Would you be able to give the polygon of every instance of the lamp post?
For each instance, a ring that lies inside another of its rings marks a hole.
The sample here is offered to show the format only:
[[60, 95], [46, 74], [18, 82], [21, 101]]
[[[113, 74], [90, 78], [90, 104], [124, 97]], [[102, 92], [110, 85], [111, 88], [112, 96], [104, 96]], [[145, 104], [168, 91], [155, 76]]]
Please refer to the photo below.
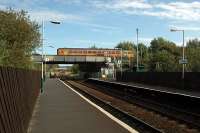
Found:
[[185, 39], [185, 30], [175, 29], [170, 29], [171, 32], [182, 32], [182, 37], [183, 41], [182, 48], [182, 79], [184, 79], [185, 75], [185, 50], [184, 45], [185, 41], [184, 37]]
[[121, 56], [121, 60], [120, 67], [121, 75], [122, 77], [123, 68], [122, 64], [123, 60], [123, 49], [121, 48], [114, 48], [120, 50]]
[[136, 71], [140, 70], [139, 69], [139, 52], [138, 48], [139, 50], [138, 45], [138, 35], [139, 29], [137, 27], [136, 31], [137, 37], [137, 66]]
[[120, 48], [121, 50], [121, 75], [122, 77], [123, 69], [123, 52], [122, 48]]
[[[45, 63], [45, 68], [44, 66], [45, 70], [44, 68], [44, 74], [45, 76], [43, 77], [46, 77], [46, 63], [47, 59], [46, 56], [46, 52], [45, 54], [45, 61], [44, 59]], [[56, 48], [54, 46], [48, 45], [49, 46], [45, 46], [51, 48]]]
[[[43, 70], [44, 62], [43, 64], [44, 60], [44, 27], [45, 29], [44, 24], [44, 20], [42, 20], [42, 64], [41, 68], [42, 66], [41, 70], [42, 68], [41, 74], [42, 78], [41, 76], [41, 84], [42, 82], [41, 88], [42, 88], [43, 88], [44, 76], [44, 68]], [[55, 24], [60, 24], [60, 22], [58, 21], [49, 21], [50, 23]], [[42, 89], [41, 90], [42, 93]]]

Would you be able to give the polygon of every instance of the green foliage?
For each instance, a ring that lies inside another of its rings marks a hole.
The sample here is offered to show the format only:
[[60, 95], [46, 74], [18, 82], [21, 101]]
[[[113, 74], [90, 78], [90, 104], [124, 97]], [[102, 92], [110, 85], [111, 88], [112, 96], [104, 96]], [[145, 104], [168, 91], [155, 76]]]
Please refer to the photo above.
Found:
[[[182, 59], [182, 47], [176, 46], [176, 44], [167, 40], [163, 38], [159, 37], [152, 40], [149, 47], [147, 47], [143, 44], [141, 42], [138, 46], [139, 57], [139, 65], [140, 65], [144, 66], [147, 71], [164, 72], [178, 72], [182, 71], [182, 66], [183, 65], [179, 64], [179, 60]], [[191, 72], [200, 72], [200, 40], [196, 39], [193, 39], [188, 42], [186, 47], [185, 50], [185, 56], [187, 60], [188, 58], [188, 64], [184, 65], [186, 66], [186, 71]], [[125, 41], [118, 44], [117, 47], [120, 48], [128, 50], [132, 50], [136, 53], [137, 47], [137, 45], [134, 45], [134, 43]], [[134, 58], [132, 63], [135, 64], [132, 66], [136, 66], [136, 55], [135, 53], [135, 58]]]
[[150, 56], [148, 62], [148, 66], [150, 71], [167, 72], [171, 72], [180, 71], [178, 62], [180, 57], [180, 54], [179, 49], [175, 44], [175, 43], [168, 41], [163, 38], [155, 38], [155, 39], [151, 41], [151, 44], [149, 48]]
[[77, 74], [79, 71], [79, 65], [78, 64], [74, 64], [71, 68], [71, 72], [74, 74]]
[[46, 71], [50, 71], [48, 72], [55, 70], [53, 69], [59, 68], [59, 65], [57, 64], [46, 64]]
[[[143, 44], [144, 43], [139, 43], [138, 46], [138, 51], [139, 61], [139, 65], [145, 65], [143, 66], [147, 67], [148, 57], [149, 56], [148, 53], [148, 47]], [[135, 44], [134, 47], [135, 51], [137, 51], [137, 47]], [[136, 58], [137, 58], [135, 55], [135, 64], [136, 62]]]
[[[115, 48], [119, 48], [123, 50], [130, 50], [134, 52], [132, 53], [135, 53], [135, 44], [132, 42], [128, 41], [125, 41], [121, 42], [118, 44], [117, 45]], [[128, 58], [124, 57], [123, 58], [122, 62], [124, 70], [125, 69], [129, 69], [130, 65], [132, 65], [135, 57], [135, 54], [134, 57], [130, 62], [130, 60]]]
[[190, 72], [200, 72], [200, 41], [197, 39], [193, 39], [195, 40], [191, 40], [187, 43], [186, 52], [186, 57], [188, 60], [188, 64], [186, 66], [186, 70]]
[[121, 42], [115, 47], [118, 48], [122, 48], [124, 50], [134, 50], [134, 43], [129, 41], [123, 41], [125, 42]]
[[39, 30], [40, 26], [34, 22], [32, 22], [26, 12], [22, 10], [23, 11], [15, 11], [11, 9], [10, 10], [4, 11], [0, 11], [0, 65], [13, 67], [26, 68], [30, 68], [32, 67], [31, 56], [33, 50], [39, 46], [40, 42], [40, 35]]
[[200, 48], [200, 40], [196, 39], [192, 39], [194, 40], [189, 40], [189, 42], [187, 44], [187, 48]]
[[157, 51], [153, 56], [152, 60], [150, 60], [151, 64], [150, 62], [151, 65], [150, 70], [154, 71], [163, 72], [173, 72], [177, 71], [177, 66], [176, 68], [177, 62], [175, 56], [169, 52], [165, 50], [161, 50], [163, 51]]
[[92, 49], [98, 49], [96, 45], [95, 44], [90, 47]]
[[[177, 46], [172, 42], [170, 42], [162, 38], [160, 38], [152, 40], [150, 48], [151, 54], [149, 62], [149, 70], [152, 71], [171, 72], [178, 72], [182, 71], [182, 66], [183, 65], [179, 64], [179, 60], [182, 59], [182, 47]], [[199, 72], [200, 70], [200, 41], [197, 39], [193, 39], [195, 40], [190, 40], [187, 44], [186, 48], [185, 49], [185, 56], [188, 61], [188, 64], [184, 65], [186, 66], [186, 71], [191, 72]]]

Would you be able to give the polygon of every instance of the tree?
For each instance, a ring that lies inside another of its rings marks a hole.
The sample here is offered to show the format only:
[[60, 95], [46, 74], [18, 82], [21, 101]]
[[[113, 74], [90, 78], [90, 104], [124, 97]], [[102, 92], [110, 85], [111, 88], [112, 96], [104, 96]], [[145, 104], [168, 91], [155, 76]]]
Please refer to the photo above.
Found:
[[200, 40], [199, 40], [196, 38], [197, 39], [189, 40], [186, 46], [188, 48], [200, 48]]
[[187, 42], [186, 51], [186, 57], [188, 60], [188, 64], [186, 66], [186, 70], [192, 72], [200, 72], [200, 40], [196, 39], [192, 39], [194, 40], [189, 40], [188, 44]]
[[[144, 43], [139, 43], [138, 46], [138, 51], [139, 61], [139, 65], [145, 65], [143, 66], [147, 67], [147, 63], [149, 59], [148, 51], [148, 47], [143, 44]], [[136, 52], [137, 50], [137, 45], [134, 45], [134, 48]], [[136, 59], [135, 62], [136, 64]]]
[[156, 38], [151, 41], [151, 46], [149, 48], [150, 54], [149, 63], [148, 61], [149, 70], [152, 71], [169, 72], [181, 71], [180, 66], [178, 62], [181, 56], [180, 55], [179, 49], [176, 45], [175, 43], [168, 41], [163, 38], [159, 37], [160, 38]]
[[[153, 39], [150, 44], [150, 47], [146, 47], [143, 43], [138, 44], [139, 60], [139, 65], [143, 65], [147, 71], [164, 72], [178, 72], [182, 71], [182, 66], [183, 65], [179, 64], [179, 60], [182, 59], [182, 48], [181, 46], [177, 46], [176, 44], [161, 37], [159, 37]], [[196, 39], [192, 39], [194, 40], [189, 40], [189, 41], [186, 46], [185, 58], [188, 59], [188, 64], [184, 65], [186, 66], [186, 71], [191, 72], [200, 72], [200, 40]], [[132, 50], [136, 51], [137, 49], [137, 45], [134, 45], [134, 43], [126, 41], [125, 41], [118, 44], [117, 47], [120, 48], [128, 50]], [[135, 57], [133, 60], [133, 64], [136, 64], [136, 55], [135, 53]]]
[[[135, 54], [135, 50], [134, 47], [134, 43], [129, 41], [125, 41], [121, 42], [118, 44], [117, 45], [115, 48], [121, 48], [123, 50], [130, 50], [134, 52], [132, 53]], [[123, 67], [123, 68], [128, 69], [132, 66], [133, 66], [133, 62], [135, 59], [134, 60], [135, 57], [135, 55], [134, 55], [134, 58], [131, 60], [129, 60], [129, 58], [124, 57], [122, 61]]]
[[[148, 65], [149, 56], [148, 51], [148, 47], [143, 44], [144, 43], [140, 43], [138, 44], [138, 48], [139, 64], [140, 66], [144, 66], [146, 68]], [[120, 42], [116, 47], [117, 48], [122, 48], [124, 50], [129, 50], [133, 51], [134, 55], [134, 57], [132, 61], [131, 62], [132, 66], [135, 66], [136, 67], [137, 60], [137, 56], [136, 52], [137, 50], [137, 44], [136, 46], [133, 42], [127, 41], [122, 41], [124, 42]]]
[[59, 65], [57, 64], [46, 64], [46, 71], [52, 71], [57, 68], [59, 68]]
[[35, 22], [32, 22], [26, 12], [22, 10], [23, 11], [15, 11], [11, 9], [4, 11], [0, 11], [0, 65], [7, 66], [23, 68], [29, 68], [32, 66], [31, 57], [32, 52], [35, 48], [39, 47], [40, 41], [40, 34], [39, 30], [40, 26]]
[[117, 45], [115, 48], [122, 48], [124, 50], [134, 50], [134, 43], [129, 41], [123, 41], [125, 42], [121, 42], [118, 44]]
[[79, 65], [78, 64], [74, 64], [71, 68], [71, 72], [74, 74], [77, 74], [80, 70], [79, 69]]
[[92, 49], [98, 49], [96, 45], [95, 44], [90, 47]]

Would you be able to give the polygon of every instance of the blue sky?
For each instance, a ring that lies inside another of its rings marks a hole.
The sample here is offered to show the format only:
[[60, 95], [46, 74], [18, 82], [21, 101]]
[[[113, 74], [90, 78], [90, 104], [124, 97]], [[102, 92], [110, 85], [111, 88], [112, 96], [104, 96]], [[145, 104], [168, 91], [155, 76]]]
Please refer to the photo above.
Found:
[[[46, 53], [51, 54], [56, 54], [56, 49], [62, 47], [89, 47], [94, 44], [98, 47], [111, 48], [115, 47], [120, 41], [136, 41], [136, 28], [139, 28], [139, 41], [145, 43], [145, 45], [149, 45], [150, 40], [156, 37], [163, 37], [174, 42], [181, 46], [181, 40], [182, 38], [181, 33], [174, 33], [170, 32], [170, 28], [182, 29], [186, 30], [186, 40], [194, 38], [199, 38], [200, 34], [200, 1], [194, 0], [0, 0], [0, 9], [4, 10], [8, 7], [18, 10], [23, 9], [29, 12], [31, 19], [40, 23], [44, 20], [45, 25], [44, 36], [46, 45], [52, 45], [56, 48], [45, 48]], [[54, 25], [48, 22], [51, 20], [61, 21], [61, 25]]]

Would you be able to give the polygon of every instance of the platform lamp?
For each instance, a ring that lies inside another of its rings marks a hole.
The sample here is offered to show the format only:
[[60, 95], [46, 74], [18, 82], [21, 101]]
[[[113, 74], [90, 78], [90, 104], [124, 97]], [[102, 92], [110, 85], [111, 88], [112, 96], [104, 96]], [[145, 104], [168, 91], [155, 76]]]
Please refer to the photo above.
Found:
[[[45, 68], [44, 66], [45, 70], [44, 68], [44, 74], [45, 76], [43, 77], [46, 77], [46, 63], [47, 59], [46, 56], [46, 52], [45, 54], [45, 58], [44, 63], [45, 61]], [[55, 47], [51, 45], [47, 45], [46, 47], [52, 48], [56, 48]]]
[[183, 41], [182, 48], [182, 79], [184, 79], [185, 75], [185, 62], [184, 64], [185, 60], [185, 50], [184, 45], [185, 41], [184, 37], [185, 39], [185, 30], [177, 29], [170, 29], [171, 32], [182, 32], [182, 37]]
[[123, 63], [123, 49], [121, 48], [116, 48], [114, 49], [120, 50], [121, 59], [120, 60], [120, 67], [121, 77], [122, 79], [123, 68], [122, 64], [123, 66], [122, 61]]
[[[44, 77], [44, 73], [42, 72], [44, 72], [43, 68], [44, 62], [43, 64], [44, 60], [44, 20], [42, 20], [42, 64], [41, 68], [42, 66], [41, 70], [42, 68], [41, 75], [41, 93], [43, 91], [43, 87]], [[61, 22], [57, 21], [49, 21], [50, 23], [55, 24], [61, 24]]]
[[136, 68], [137, 66], [136, 70], [138, 73], [139, 69], [139, 47], [138, 49], [139, 45], [138, 47], [139, 43], [138, 45], [138, 39], [139, 29], [137, 27], [136, 31], [137, 39], [137, 63]]

